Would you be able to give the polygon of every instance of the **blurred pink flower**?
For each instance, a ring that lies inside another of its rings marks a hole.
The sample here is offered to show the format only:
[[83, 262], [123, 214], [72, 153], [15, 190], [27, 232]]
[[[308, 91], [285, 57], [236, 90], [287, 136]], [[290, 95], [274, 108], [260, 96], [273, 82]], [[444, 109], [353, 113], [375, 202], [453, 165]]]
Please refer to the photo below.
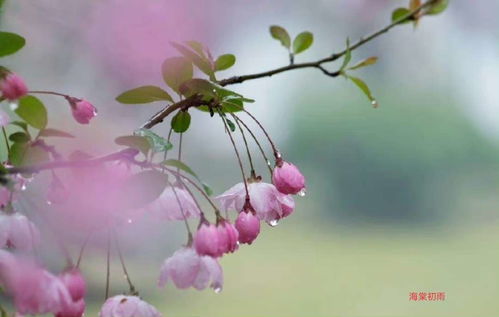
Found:
[[160, 271], [159, 286], [164, 287], [168, 281], [172, 281], [178, 289], [185, 289], [191, 287], [201, 290], [209, 286], [213, 288], [216, 292], [220, 292], [223, 286], [223, 274], [221, 266], [216, 259], [209, 256], [200, 256], [195, 250], [190, 247], [186, 247], [176, 251], [173, 255], [165, 260]]
[[252, 213], [254, 212], [248, 211], [241, 211], [235, 223], [237, 229], [239, 233], [239, 242], [244, 243], [251, 244], [256, 238], [260, 232], [260, 221], [257, 216]]
[[144, 208], [145, 212], [150, 212], [161, 219], [168, 220], [183, 220], [184, 218], [199, 218], [200, 214], [200, 211], [190, 193], [184, 188], [177, 186], [173, 187], [169, 185], [163, 192], [160, 197]]
[[74, 98], [69, 98], [69, 100], [73, 116], [76, 121], [81, 124], [88, 124], [92, 118], [97, 115], [97, 110], [92, 104], [85, 100]]
[[22, 251], [29, 251], [40, 242], [40, 235], [37, 228], [28, 218], [18, 212], [10, 213], [0, 212], [0, 247], [7, 247]]
[[0, 92], [2, 93], [2, 97], [8, 100], [16, 100], [26, 95], [28, 90], [24, 82], [21, 77], [13, 73], [9, 73], [4, 79], [0, 81]]
[[295, 165], [281, 160], [277, 162], [277, 166], [274, 168], [273, 175], [273, 182], [276, 187], [281, 193], [288, 194], [297, 194], [305, 189], [305, 179], [304, 177]]
[[[276, 225], [278, 220], [290, 214], [294, 208], [294, 201], [292, 197], [281, 193], [271, 184], [259, 181], [248, 182], [248, 189], [250, 197], [250, 202], [255, 211], [258, 218], [272, 225]], [[243, 183], [238, 183], [228, 190], [215, 198], [220, 204], [223, 211], [231, 210], [242, 211], [246, 201], [246, 195]]]
[[133, 296], [117, 295], [106, 300], [99, 313], [99, 317], [160, 317], [163, 315], [159, 313], [155, 307], [142, 300], [138, 296]]
[[59, 280], [61, 280], [68, 290], [71, 297], [75, 302], [85, 297], [86, 291], [86, 283], [84, 278], [79, 269], [73, 268], [66, 270], [59, 275]]
[[194, 245], [196, 250], [199, 255], [205, 255], [213, 257], [217, 257], [221, 256], [219, 245], [219, 234], [218, 230], [216, 226], [205, 221], [198, 229], [195, 235], [194, 240]]

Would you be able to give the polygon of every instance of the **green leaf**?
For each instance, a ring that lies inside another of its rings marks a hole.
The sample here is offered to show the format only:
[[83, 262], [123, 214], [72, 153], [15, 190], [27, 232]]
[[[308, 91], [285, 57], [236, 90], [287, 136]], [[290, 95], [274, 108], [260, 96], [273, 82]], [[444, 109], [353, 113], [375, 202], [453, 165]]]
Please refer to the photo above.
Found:
[[371, 65], [372, 65], [376, 63], [378, 59], [378, 57], [370, 57], [366, 59], [347, 69], [350, 70], [354, 70]]
[[[47, 152], [42, 148], [38, 146], [27, 146], [25, 153], [24, 151], [24, 156], [23, 156], [21, 165], [26, 166], [28, 166], [50, 161], [49, 153]], [[13, 144], [17, 144], [19, 143], [15, 143]]]
[[191, 175], [192, 176], [201, 183], [201, 184], [207, 195], [211, 196], [213, 192], [211, 188], [206, 183], [202, 182], [196, 173], [187, 165], [181, 161], [180, 160], [172, 159], [168, 159], [163, 162], [164, 165], [171, 166], [179, 169]]
[[16, 143], [26, 143], [30, 141], [30, 136], [24, 132], [15, 132], [9, 136], [9, 140]]
[[373, 97], [371, 92], [368, 86], [362, 79], [355, 77], [351, 76], [347, 76], [347, 78], [351, 80], [366, 96], [371, 102], [371, 103], [375, 108], [378, 105], [376, 99]]
[[8, 32], [0, 32], [0, 57], [1, 57], [13, 54], [20, 50], [20, 49], [24, 47], [26, 41], [23, 37], [17, 34]]
[[199, 94], [203, 96], [206, 101], [216, 97], [217, 87], [215, 84], [207, 80], [198, 78], [194, 78], [184, 83], [180, 87], [180, 91], [183, 95], [187, 97], [191, 96], [195, 94]]
[[133, 135], [144, 137], [149, 141], [151, 148], [154, 153], [165, 152], [173, 148], [173, 145], [166, 139], [160, 136], [148, 129], [142, 128], [143, 129], [136, 130]]
[[162, 71], [163, 79], [171, 89], [172, 88], [175, 92], [179, 93], [179, 88], [181, 84], [191, 79], [193, 75], [193, 67], [190, 61], [183, 57], [173, 57], [165, 60], [162, 65]]
[[287, 31], [282, 27], [280, 26], [274, 25], [270, 27], [270, 33], [273, 38], [280, 41], [283, 46], [289, 49], [291, 44], [291, 40], [289, 35]]
[[344, 72], [342, 71], [347, 67], [351, 60], [351, 59], [350, 40], [347, 37], [346, 44], [346, 48], [344, 58], [342, 65], [340, 69], [340, 72]]
[[205, 49], [203, 44], [197, 41], [194, 41], [190, 40], [192, 41], [187, 41], [186, 44], [202, 57], [206, 57], [205, 53], [204, 52]]
[[9, 159], [9, 163], [15, 166], [17, 166], [21, 165], [23, 157], [27, 147], [27, 143], [15, 143], [11, 145], [8, 157]]
[[60, 137], [69, 138], [73, 138], [75, 137], [71, 134], [67, 132], [60, 130], [52, 128], [46, 128], [42, 130], [41, 130], [39, 134], [39, 136], [48, 137]]
[[45, 128], [47, 124], [47, 111], [45, 107], [41, 101], [37, 98], [33, 96], [27, 95], [29, 96], [22, 97], [19, 101], [19, 105], [15, 110], [16, 114], [20, 117], [30, 125], [35, 128], [41, 130]]
[[144, 155], [147, 155], [151, 147], [151, 145], [149, 141], [146, 137], [134, 135], [130, 135], [132, 136], [121, 136], [116, 138], [115, 141], [116, 144], [126, 146], [140, 150]]
[[441, 13], [447, 9], [449, 2], [449, 0], [437, 0], [436, 3], [431, 6], [426, 13], [430, 15], [436, 15]]
[[298, 54], [308, 49], [313, 43], [313, 34], [310, 32], [306, 31], [297, 35], [293, 42], [293, 52], [294, 54]]
[[235, 125], [230, 119], [226, 118], [225, 117], [226, 122], [229, 127], [232, 133], [233, 132], [236, 130], [236, 126]]
[[225, 54], [220, 56], [219, 56], [215, 62], [215, 70], [218, 71], [225, 70], [233, 66], [234, 65], [236, 61], [236, 57], [232, 54]]
[[211, 77], [212, 79], [214, 76], [214, 72], [213, 67], [210, 60], [206, 57], [204, 55], [200, 55], [186, 47], [180, 44], [173, 42], [172, 41], [171, 45], [178, 50], [181, 54], [192, 62], [197, 67], [204, 73]]
[[10, 124], [15, 125], [19, 127], [25, 131], [26, 132], [28, 132], [28, 126], [26, 122], [20, 121], [13, 121], [11, 122], [10, 123]]
[[133, 89], [127, 91], [119, 95], [116, 99], [119, 102], [125, 104], [141, 104], [154, 102], [159, 101], [168, 101], [173, 102], [172, 98], [167, 92], [160, 88], [156, 86], [146, 85], [148, 86], [143, 86]]
[[[410, 13], [410, 10], [406, 8], [401, 8], [403, 7], [395, 9], [392, 13], [392, 22], [400, 21], [402, 19]], [[409, 18], [400, 23], [410, 23], [411, 21], [411, 19]]]
[[119, 190], [121, 203], [124, 208], [130, 209], [142, 207], [152, 202], [158, 198], [167, 186], [168, 182], [168, 175], [164, 173], [154, 170], [148, 170], [137, 173], [131, 176], [127, 179]]
[[191, 120], [191, 116], [190, 115], [187, 111], [183, 111], [181, 110], [172, 118], [171, 123], [172, 130], [178, 133], [182, 133], [187, 131], [190, 125]]

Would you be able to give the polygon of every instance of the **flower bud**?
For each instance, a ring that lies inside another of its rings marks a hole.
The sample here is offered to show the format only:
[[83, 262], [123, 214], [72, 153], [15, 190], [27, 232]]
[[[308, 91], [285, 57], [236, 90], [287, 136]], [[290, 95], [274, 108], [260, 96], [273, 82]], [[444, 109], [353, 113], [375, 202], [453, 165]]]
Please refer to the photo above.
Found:
[[304, 177], [295, 165], [284, 161], [278, 161], [276, 166], [273, 172], [273, 182], [279, 192], [286, 194], [297, 194], [301, 191], [305, 189], [305, 179]]
[[85, 297], [86, 291], [86, 283], [81, 273], [78, 269], [74, 268], [75, 269], [70, 269], [60, 274], [59, 277], [68, 290], [69, 294], [70, 294], [73, 301], [77, 301]]
[[21, 77], [16, 74], [12, 73], [8, 73], [8, 75], [0, 81], [0, 90], [2, 94], [2, 97], [8, 100], [16, 100], [26, 95], [28, 90], [24, 82]]
[[238, 238], [239, 234], [234, 226], [229, 221], [223, 220], [217, 225], [218, 239], [218, 253], [220, 257], [225, 253], [231, 253], [237, 250], [238, 246], [237, 241], [238, 243]]
[[250, 211], [243, 211], [238, 214], [239, 215], [235, 223], [236, 228], [239, 233], [239, 242], [244, 243], [251, 244], [256, 238], [260, 232], [260, 222], [259, 218]]
[[88, 124], [93, 117], [97, 115], [97, 110], [92, 104], [85, 100], [69, 97], [68, 100], [70, 104], [73, 116], [76, 121], [81, 124]]
[[219, 233], [216, 226], [205, 221], [198, 229], [194, 239], [194, 245], [196, 250], [199, 255], [205, 255], [213, 257], [218, 257], [222, 254], [219, 254]]

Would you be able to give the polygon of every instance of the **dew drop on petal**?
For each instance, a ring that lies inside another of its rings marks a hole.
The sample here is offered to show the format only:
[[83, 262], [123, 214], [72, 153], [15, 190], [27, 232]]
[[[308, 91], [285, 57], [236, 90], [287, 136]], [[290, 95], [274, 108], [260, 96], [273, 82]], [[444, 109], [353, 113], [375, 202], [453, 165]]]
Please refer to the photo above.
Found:
[[298, 196], [303, 197], [306, 195], [306, 189], [304, 188], [298, 192]]
[[218, 294], [222, 291], [222, 288], [220, 287], [215, 287], [214, 290], [215, 293]]
[[278, 219], [274, 219], [268, 222], [268, 224], [272, 227], [274, 227], [278, 225], [279, 224], [279, 220]]

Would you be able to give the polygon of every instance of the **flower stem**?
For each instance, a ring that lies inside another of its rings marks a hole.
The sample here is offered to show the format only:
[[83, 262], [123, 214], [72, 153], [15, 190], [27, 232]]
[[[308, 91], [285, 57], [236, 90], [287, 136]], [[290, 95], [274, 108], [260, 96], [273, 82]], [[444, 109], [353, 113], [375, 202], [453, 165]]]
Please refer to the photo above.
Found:
[[30, 91], [27, 93], [32, 94], [46, 94], [60, 96], [65, 98], [69, 98], [71, 96], [64, 94], [60, 93], [51, 91]]
[[84, 252], [85, 249], [88, 243], [91, 236], [92, 232], [89, 232], [84, 241], [80, 249], [80, 250], [77, 261], [76, 266], [76, 268], [80, 268], [79, 267], [81, 263]]
[[182, 215], [188, 234], [189, 240], [192, 238], [192, 233], [188, 223], [186, 215], [183, 207], [179, 198], [176, 190], [174, 185], [169, 182], [168, 181], [168, 185], [171, 186], [172, 189], [177, 202], [181, 211]]
[[124, 260], [119, 244], [116, 232], [114, 230], [114, 237], [116, 248], [122, 267], [124, 274], [126, 280], [129, 285], [130, 293], [131, 295], [136, 296], [138, 295], [138, 292], [133, 284], [131, 280], [125, 264]]
[[108, 232], [107, 247], [106, 266], [106, 278], [105, 295], [105, 299], [106, 301], [109, 296], [110, 276], [110, 255], [111, 241], [110, 232]]
[[238, 127], [243, 139], [245, 146], [249, 162], [251, 171], [251, 176], [249, 177], [255, 178], [256, 176], [252, 158], [248, 144], [245, 134], [240, 124], [238, 119], [236, 118], [234, 114], [231, 114], [235, 121]]

